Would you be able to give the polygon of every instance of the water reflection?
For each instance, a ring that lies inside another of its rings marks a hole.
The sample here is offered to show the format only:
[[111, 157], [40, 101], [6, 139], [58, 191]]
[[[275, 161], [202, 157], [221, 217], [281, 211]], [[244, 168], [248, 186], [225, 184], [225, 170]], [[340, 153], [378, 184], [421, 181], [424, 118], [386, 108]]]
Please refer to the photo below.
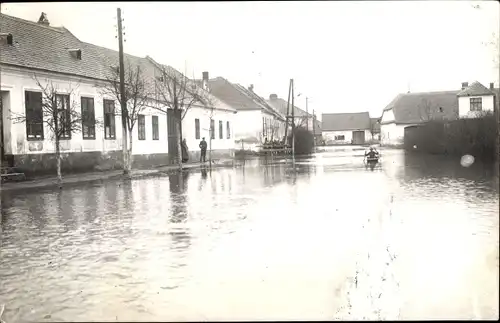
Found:
[[[53, 321], [166, 320], [332, 319], [342, 306], [351, 307], [343, 318], [360, 320], [375, 308], [380, 318], [391, 318], [380, 309], [393, 310], [406, 319], [437, 318], [492, 318], [498, 313], [498, 193], [492, 185], [486, 165], [477, 164], [463, 170], [454, 161], [405, 154], [401, 151], [383, 151], [383, 162], [372, 171], [366, 169], [360, 156], [345, 148], [340, 154], [330, 151], [316, 154], [311, 158], [297, 158], [295, 165], [285, 159], [249, 160], [242, 168], [186, 171], [155, 178], [102, 184], [58, 191], [47, 190], [28, 194], [2, 194], [2, 220], [0, 276], [0, 304], [7, 303], [5, 322], [38, 321], [50, 314]], [[397, 296], [399, 302], [387, 300]]]

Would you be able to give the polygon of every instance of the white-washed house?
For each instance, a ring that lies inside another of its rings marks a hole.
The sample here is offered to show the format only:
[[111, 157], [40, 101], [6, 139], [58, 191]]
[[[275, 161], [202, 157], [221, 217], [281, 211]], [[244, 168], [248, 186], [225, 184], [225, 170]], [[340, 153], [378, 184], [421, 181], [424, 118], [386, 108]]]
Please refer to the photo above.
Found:
[[368, 112], [360, 112], [358, 113], [340, 113], [322, 114], [322, 136], [326, 145], [344, 145], [349, 144], [358, 145], [362, 145], [371, 139], [371, 126], [370, 117]]
[[462, 90], [457, 94], [458, 100], [459, 118], [473, 118], [482, 116], [484, 112], [494, 112], [496, 108], [496, 95], [499, 90], [494, 88], [494, 83], [490, 83], [488, 88], [476, 81], [469, 85], [466, 81], [462, 85]]
[[432, 120], [453, 120], [458, 118], [458, 104], [457, 95], [458, 91], [442, 91], [438, 92], [428, 92], [399, 94], [384, 108], [381, 119], [380, 135], [381, 145], [386, 146], [399, 146], [403, 145], [404, 139], [405, 128], [409, 126], [414, 126]]
[[221, 77], [216, 77], [208, 81], [209, 91], [213, 95], [238, 111], [236, 115], [234, 129], [235, 149], [240, 150], [259, 151], [265, 140], [281, 140], [284, 134], [285, 117], [271, 107], [261, 98], [253, 92], [253, 89], [246, 89], [241, 85], [232, 83]]
[[[82, 123], [83, 132], [72, 132], [60, 142], [63, 155], [62, 170], [71, 171], [116, 168], [121, 168], [122, 134], [120, 108], [117, 99], [111, 95], [102, 93], [113, 67], [118, 67], [118, 52], [82, 42], [63, 27], [51, 27], [43, 14], [38, 23], [0, 14], [0, 73], [2, 114], [0, 127], [2, 154], [2, 165], [6, 163], [26, 173], [35, 173], [54, 170], [55, 166], [55, 148], [46, 124], [35, 118], [41, 114], [41, 87], [36, 84], [35, 76], [43, 87], [52, 84], [57, 90], [58, 95], [84, 116], [86, 121]], [[134, 167], [147, 167], [155, 165], [169, 164], [174, 156], [169, 156], [169, 148], [172, 144], [172, 119], [169, 114], [161, 111], [170, 111], [166, 102], [159, 101], [152, 94], [149, 107], [143, 110], [133, 130], [133, 143]], [[135, 57], [125, 54], [125, 68], [140, 66], [151, 90], [155, 88], [157, 69], [152, 59]], [[224, 111], [224, 120], [230, 121], [235, 111], [221, 103], [215, 110]], [[231, 140], [226, 140], [214, 147], [231, 153], [232, 145]], [[196, 117], [194, 108], [192, 113], [187, 114], [183, 122], [188, 123]], [[18, 116], [24, 118], [23, 122], [15, 121]], [[204, 106], [196, 108], [203, 111]], [[191, 148], [198, 147], [192, 143]]]

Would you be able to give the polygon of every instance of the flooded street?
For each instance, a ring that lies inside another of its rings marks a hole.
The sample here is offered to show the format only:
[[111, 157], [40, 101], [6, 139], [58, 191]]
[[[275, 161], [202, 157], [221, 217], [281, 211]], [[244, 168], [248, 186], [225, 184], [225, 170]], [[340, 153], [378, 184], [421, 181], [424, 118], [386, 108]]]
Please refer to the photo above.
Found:
[[6, 323], [30, 321], [249, 320], [392, 319], [498, 319], [498, 277], [499, 209], [498, 184], [493, 178], [493, 166], [473, 165], [469, 168], [461, 167], [459, 161], [440, 157], [406, 155], [402, 150], [384, 150], [382, 164], [372, 170], [364, 168], [362, 151], [349, 148], [330, 148], [308, 159], [296, 159], [295, 170], [284, 160], [250, 161], [233, 169], [218, 169], [211, 172], [196, 171], [128, 182], [114, 182], [59, 191], [49, 190], [36, 193], [3, 195], [0, 256], [0, 304], [6, 304], [3, 319]]

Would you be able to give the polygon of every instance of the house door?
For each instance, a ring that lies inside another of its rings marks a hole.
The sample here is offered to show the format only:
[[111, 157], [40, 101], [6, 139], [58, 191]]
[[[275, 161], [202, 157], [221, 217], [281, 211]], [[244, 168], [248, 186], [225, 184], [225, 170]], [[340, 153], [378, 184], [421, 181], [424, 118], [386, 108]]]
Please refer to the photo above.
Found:
[[180, 111], [174, 114], [174, 109], [167, 109], [167, 132], [168, 150], [168, 154], [170, 163], [176, 163], [177, 159], [179, 153], [177, 143], [177, 134], [175, 130], [175, 123], [180, 117]]
[[353, 144], [356, 145], [361, 145], [365, 144], [365, 131], [354, 131], [352, 132]]

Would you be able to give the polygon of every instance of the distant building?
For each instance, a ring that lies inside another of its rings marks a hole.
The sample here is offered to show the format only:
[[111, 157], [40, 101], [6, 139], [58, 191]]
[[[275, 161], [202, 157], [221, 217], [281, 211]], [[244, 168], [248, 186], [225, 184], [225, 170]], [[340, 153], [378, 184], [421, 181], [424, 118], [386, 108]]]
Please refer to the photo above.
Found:
[[[313, 117], [312, 113], [308, 112], [308, 113], [300, 108], [294, 106], [293, 114], [294, 113], [295, 124], [297, 127], [300, 126], [306, 128], [308, 125], [308, 128], [312, 133], [313, 129]], [[280, 98], [275, 94], [270, 94], [269, 99], [265, 101], [275, 109], [285, 116], [287, 115], [288, 104], [287, 100]], [[291, 116], [292, 110], [290, 107], [289, 115]], [[309, 123], [307, 126], [307, 121]]]
[[235, 118], [234, 132], [235, 146], [235, 150], [245, 150], [258, 151], [267, 138], [268, 141], [278, 140], [282, 140], [284, 135], [285, 123], [285, 116], [271, 106], [262, 98], [255, 93], [252, 86], [248, 89], [238, 84], [232, 83], [221, 77], [216, 77], [208, 81], [208, 85], [210, 89], [210, 93], [229, 105], [235, 108], [238, 112]]
[[381, 120], [381, 144], [399, 146], [403, 144], [404, 138], [404, 128], [420, 124], [433, 120], [455, 120], [459, 118], [468, 118], [481, 116], [481, 112], [490, 111], [494, 111], [495, 107], [496, 97], [495, 93], [498, 93], [498, 89], [494, 89], [493, 84], [490, 84], [490, 90], [478, 82], [473, 82], [470, 86], [467, 82], [463, 82], [461, 90], [432, 92], [408, 93], [398, 95], [384, 108]]
[[489, 88], [476, 81], [469, 85], [466, 82], [462, 84], [462, 90], [457, 94], [458, 100], [459, 118], [469, 118], [480, 117], [483, 112], [492, 112], [496, 110], [496, 96], [499, 94], [498, 89], [494, 89], [494, 83], [490, 83]]
[[358, 113], [344, 113], [322, 114], [322, 136], [326, 145], [338, 145], [345, 144], [362, 145], [371, 139], [371, 130], [370, 117], [368, 112], [362, 112]]

